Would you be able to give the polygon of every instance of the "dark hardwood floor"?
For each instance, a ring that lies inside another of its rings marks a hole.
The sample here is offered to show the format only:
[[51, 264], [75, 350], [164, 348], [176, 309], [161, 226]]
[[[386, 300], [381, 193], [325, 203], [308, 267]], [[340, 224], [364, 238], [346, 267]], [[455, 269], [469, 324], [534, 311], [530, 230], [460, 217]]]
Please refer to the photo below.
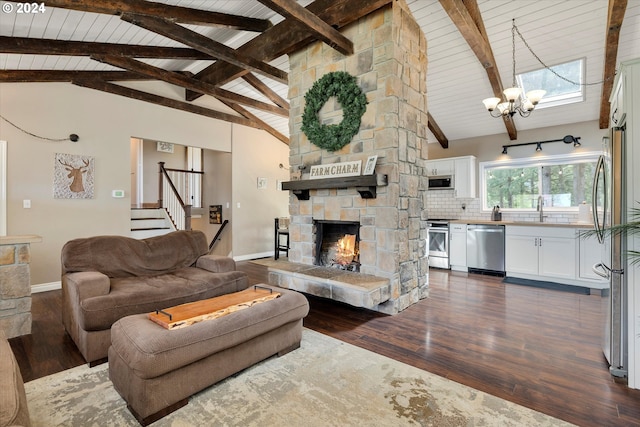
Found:
[[[501, 283], [501, 279], [489, 276], [469, 275], [431, 269], [430, 274], [430, 297], [394, 316], [389, 316], [308, 295], [311, 310], [304, 323], [306, 327], [497, 396], [581, 426], [640, 426], [640, 390], [630, 390], [609, 375], [600, 347], [602, 328], [601, 298], [596, 295], [583, 295]], [[25, 378], [25, 382], [82, 364], [84, 360], [64, 331], [60, 319], [60, 290], [33, 295], [33, 334], [9, 340]], [[252, 284], [267, 282], [267, 268], [250, 262], [238, 262], [238, 268], [248, 273]]]

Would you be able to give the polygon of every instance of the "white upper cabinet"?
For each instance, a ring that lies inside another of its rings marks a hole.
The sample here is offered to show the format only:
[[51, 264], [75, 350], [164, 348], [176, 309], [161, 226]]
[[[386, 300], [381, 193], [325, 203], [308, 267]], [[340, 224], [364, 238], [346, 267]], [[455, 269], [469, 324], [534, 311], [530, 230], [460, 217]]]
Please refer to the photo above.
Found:
[[455, 158], [454, 163], [454, 176], [455, 196], [458, 198], [476, 198], [476, 158], [473, 156], [465, 156], [463, 157]]
[[433, 176], [454, 175], [454, 159], [440, 159], [438, 160], [432, 160], [426, 162], [427, 174], [429, 176]]
[[456, 198], [476, 198], [477, 190], [477, 160], [475, 156], [463, 156], [441, 159], [426, 161], [426, 171], [428, 176], [445, 176], [449, 175], [453, 176], [453, 184]]
[[624, 120], [625, 111], [624, 100], [625, 75], [623, 73], [619, 78], [619, 79], [611, 95], [610, 100], [610, 122], [611, 126], [621, 126]]

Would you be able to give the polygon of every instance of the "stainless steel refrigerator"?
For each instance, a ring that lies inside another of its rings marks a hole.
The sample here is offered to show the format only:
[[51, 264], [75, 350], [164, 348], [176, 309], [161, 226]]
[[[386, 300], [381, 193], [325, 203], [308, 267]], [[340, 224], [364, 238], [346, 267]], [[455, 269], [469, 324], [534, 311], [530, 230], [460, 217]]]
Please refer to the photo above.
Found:
[[624, 126], [612, 128], [608, 137], [603, 138], [603, 152], [597, 163], [593, 186], [592, 210], [594, 218], [594, 225], [602, 251], [601, 261], [593, 266], [593, 272], [609, 280], [609, 290], [603, 290], [603, 302], [606, 313], [603, 347], [604, 354], [610, 366], [609, 370], [614, 377], [626, 377], [628, 368], [627, 333], [627, 286], [624, 273], [625, 263], [625, 239], [618, 233], [606, 232], [611, 228], [626, 222], [625, 181], [625, 139]]

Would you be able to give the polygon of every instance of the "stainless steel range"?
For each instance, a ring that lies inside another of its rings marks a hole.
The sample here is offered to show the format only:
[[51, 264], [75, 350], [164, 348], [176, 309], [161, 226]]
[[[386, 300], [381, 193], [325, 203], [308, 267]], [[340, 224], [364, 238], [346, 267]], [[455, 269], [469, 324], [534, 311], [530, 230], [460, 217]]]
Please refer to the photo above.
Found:
[[449, 257], [449, 219], [433, 219], [428, 221], [428, 230], [429, 262], [429, 266], [439, 268], [448, 269], [450, 268]]

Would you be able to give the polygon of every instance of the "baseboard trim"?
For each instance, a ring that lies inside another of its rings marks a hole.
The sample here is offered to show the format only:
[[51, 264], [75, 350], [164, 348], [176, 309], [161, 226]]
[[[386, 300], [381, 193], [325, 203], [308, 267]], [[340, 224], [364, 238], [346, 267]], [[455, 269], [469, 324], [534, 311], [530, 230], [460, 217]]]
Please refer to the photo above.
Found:
[[31, 292], [32, 294], [37, 293], [44, 292], [61, 289], [61, 283], [62, 282], [59, 281], [55, 282], [45, 283], [33, 285], [31, 287]]
[[271, 251], [270, 252], [266, 252], [253, 254], [246, 255], [236, 256], [233, 257], [234, 261], [244, 261], [262, 258], [273, 257], [275, 252]]

